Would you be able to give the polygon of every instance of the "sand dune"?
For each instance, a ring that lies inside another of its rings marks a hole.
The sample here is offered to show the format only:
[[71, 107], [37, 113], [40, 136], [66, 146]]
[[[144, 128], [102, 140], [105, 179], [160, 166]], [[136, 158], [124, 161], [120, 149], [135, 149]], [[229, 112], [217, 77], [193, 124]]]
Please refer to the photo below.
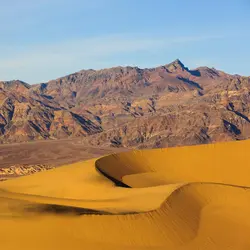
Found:
[[248, 214], [250, 210], [250, 171], [248, 161], [248, 150], [250, 146], [250, 141], [235, 142], [186, 147], [125, 152], [73, 164], [0, 183], [0, 231], [1, 249], [43, 249], [111, 249], [146, 250], [181, 249], [250, 249], [250, 220]]

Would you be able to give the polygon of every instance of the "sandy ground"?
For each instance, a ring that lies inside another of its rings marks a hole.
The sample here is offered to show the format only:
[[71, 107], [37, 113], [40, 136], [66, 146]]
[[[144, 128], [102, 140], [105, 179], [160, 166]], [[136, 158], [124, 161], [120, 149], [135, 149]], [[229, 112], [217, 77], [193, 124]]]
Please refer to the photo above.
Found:
[[124, 150], [115, 148], [93, 147], [85, 146], [84, 144], [78, 143], [77, 139], [74, 140], [61, 140], [37, 141], [24, 143], [6, 144], [0, 145], [0, 168], [8, 167], [17, 164], [46, 164], [51, 165], [58, 166], [92, 158], [94, 158], [111, 153], [124, 151]]
[[1, 249], [49, 250], [62, 249], [105, 249], [137, 250], [194, 249], [241, 249], [245, 250], [250, 249], [250, 221], [249, 217], [250, 205], [250, 170], [248, 160], [248, 151], [250, 147], [250, 141], [242, 141], [209, 145], [162, 149], [124, 152], [75, 163], [32, 175], [18, 178], [0, 183], [0, 235]]

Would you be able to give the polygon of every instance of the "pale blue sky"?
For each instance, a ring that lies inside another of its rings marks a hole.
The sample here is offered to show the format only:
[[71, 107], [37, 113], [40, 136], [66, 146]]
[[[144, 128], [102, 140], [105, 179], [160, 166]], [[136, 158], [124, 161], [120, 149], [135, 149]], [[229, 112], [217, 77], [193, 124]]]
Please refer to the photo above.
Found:
[[97, 69], [119, 65], [123, 66], [127, 65], [143, 67], [151, 67], [168, 63], [178, 58], [189, 68], [205, 65], [223, 70], [230, 73], [236, 73], [250, 76], [250, 0], [154, 0], [31, 0], [0, 0], [0, 80], [20, 79], [30, 83], [42, 82], [84, 69]]

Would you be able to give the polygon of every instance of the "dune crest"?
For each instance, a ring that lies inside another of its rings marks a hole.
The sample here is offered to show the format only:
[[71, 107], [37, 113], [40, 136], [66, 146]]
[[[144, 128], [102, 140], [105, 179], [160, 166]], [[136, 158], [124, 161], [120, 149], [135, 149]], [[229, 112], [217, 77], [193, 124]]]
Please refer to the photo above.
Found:
[[250, 146], [250, 141], [243, 141], [196, 146], [123, 152], [73, 164], [0, 183], [0, 236], [2, 249], [141, 249], [153, 250], [174, 249], [250, 249], [250, 243], [250, 220], [248, 214], [250, 210], [250, 172], [247, 159]]

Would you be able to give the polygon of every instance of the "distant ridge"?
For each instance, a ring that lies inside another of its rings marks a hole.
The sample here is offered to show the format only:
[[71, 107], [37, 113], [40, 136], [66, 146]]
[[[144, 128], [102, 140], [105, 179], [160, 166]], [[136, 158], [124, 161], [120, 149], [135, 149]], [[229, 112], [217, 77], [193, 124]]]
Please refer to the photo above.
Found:
[[[246, 139], [250, 137], [250, 126], [249, 122], [250, 114], [250, 87], [249, 77], [228, 74], [213, 68], [201, 67], [191, 70], [178, 59], [172, 62], [159, 67], [142, 69], [135, 67], [116, 67], [98, 70], [84, 70], [44, 83], [33, 85], [17, 80], [0, 82], [0, 142], [4, 143], [37, 140], [82, 137], [85, 143], [96, 145], [111, 145], [117, 147], [156, 147], [208, 143], [217, 141]], [[233, 104], [234, 110], [230, 109]]]

